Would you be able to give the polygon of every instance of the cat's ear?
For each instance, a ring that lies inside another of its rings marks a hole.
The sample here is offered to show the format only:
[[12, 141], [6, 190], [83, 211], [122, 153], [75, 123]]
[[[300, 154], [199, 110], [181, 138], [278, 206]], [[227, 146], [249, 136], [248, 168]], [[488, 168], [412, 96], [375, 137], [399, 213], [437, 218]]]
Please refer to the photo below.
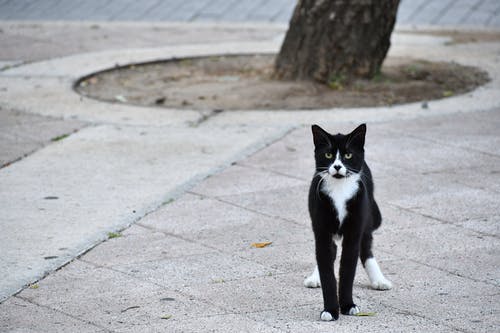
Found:
[[311, 129], [312, 129], [313, 138], [315, 147], [325, 146], [329, 146], [330, 145], [329, 134], [319, 126], [317, 125], [312, 125]]
[[361, 124], [349, 134], [349, 137], [347, 142], [347, 146], [356, 149], [363, 151], [364, 149], [365, 138], [366, 132], [366, 124]]

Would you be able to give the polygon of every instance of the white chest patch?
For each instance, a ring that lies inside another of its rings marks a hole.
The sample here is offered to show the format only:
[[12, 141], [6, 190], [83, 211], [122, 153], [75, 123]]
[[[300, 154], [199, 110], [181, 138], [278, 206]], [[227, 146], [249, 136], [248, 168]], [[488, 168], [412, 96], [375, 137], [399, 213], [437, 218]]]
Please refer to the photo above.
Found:
[[333, 178], [329, 176], [322, 182], [322, 191], [330, 197], [338, 213], [339, 224], [340, 222], [339, 228], [341, 226], [347, 214], [346, 205], [347, 201], [351, 199], [356, 193], [359, 188], [358, 182], [360, 178], [359, 174], [355, 174], [348, 177], [339, 179]]

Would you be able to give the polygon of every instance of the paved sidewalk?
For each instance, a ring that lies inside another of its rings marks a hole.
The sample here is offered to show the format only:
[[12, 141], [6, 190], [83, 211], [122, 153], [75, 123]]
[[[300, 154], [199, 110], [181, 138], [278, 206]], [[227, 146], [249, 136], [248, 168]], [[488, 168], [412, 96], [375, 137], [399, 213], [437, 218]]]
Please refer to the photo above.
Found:
[[[287, 23], [291, 16], [296, 0], [151, 0], [142, 1], [120, 0], [101, 1], [97, 0], [46, 0], [42, 1], [30, 0], [1, 0], [0, 5], [0, 20], [53, 20], [128, 21], [138, 21], [215, 22], [270, 22]], [[453, 26], [500, 27], [500, 3], [496, 0], [401, 0], [397, 23], [401, 25], [428, 25]]]
[[[378, 198], [384, 218], [383, 226], [375, 237], [375, 252], [386, 275], [395, 285], [394, 290], [383, 292], [370, 290], [364, 271], [359, 266], [354, 289], [355, 301], [363, 311], [376, 312], [375, 317], [344, 317], [332, 324], [318, 321], [322, 305], [320, 290], [303, 288], [302, 281], [314, 266], [313, 243], [306, 207], [308, 181], [313, 168], [311, 135], [308, 127], [300, 127], [270, 146], [205, 180], [178, 199], [165, 205], [123, 232], [122, 236], [103, 243], [70, 264], [0, 305], [0, 331], [70, 332], [75, 330], [86, 332], [322, 332], [326, 331], [349, 332], [355, 330], [375, 332], [494, 332], [498, 327], [500, 310], [498, 257], [500, 177], [500, 133], [500, 110], [490, 112], [434, 117], [419, 120], [382, 122], [368, 125], [367, 158], [375, 176]], [[330, 130], [349, 131], [355, 124], [341, 122], [323, 124]], [[274, 242], [264, 249], [251, 248], [250, 243], [264, 241]]]
[[[219, 53], [275, 52], [285, 30], [292, 1], [73, 1], [0, 0], [0, 46], [0, 82], [0, 164], [10, 164], [0, 169], [0, 332], [323, 332], [327, 331], [414, 332], [496, 332], [500, 326], [500, 267], [498, 263], [500, 227], [500, 93], [499, 42], [452, 43], [450, 38], [396, 31], [390, 56], [413, 56], [433, 61], [449, 60], [487, 69], [493, 81], [473, 92], [429, 103], [425, 110], [419, 103], [381, 108], [262, 112], [205, 112], [166, 110], [100, 103], [74, 94], [70, 86], [78, 77], [119, 64], [158, 59]], [[355, 300], [363, 311], [376, 313], [371, 317], [343, 317], [335, 324], [318, 321], [322, 305], [321, 290], [304, 288], [301, 281], [314, 268], [314, 246], [306, 205], [308, 185], [313, 169], [310, 123], [318, 123], [332, 131], [349, 131], [361, 122], [368, 122], [367, 160], [374, 173], [377, 198], [385, 221], [376, 235], [374, 251], [386, 276], [394, 282], [394, 290], [383, 292], [370, 290], [365, 272], [359, 267], [354, 289]], [[403, 1], [398, 21], [423, 26], [495, 27], [499, 13], [497, 1]], [[10, 20], [42, 20], [47, 18], [101, 21], [24, 23]], [[256, 250], [250, 243], [270, 241], [272, 245]], [[225, 24], [230, 18], [243, 24]], [[104, 22], [128, 19], [136, 22]], [[191, 21], [182, 24], [160, 21]]]

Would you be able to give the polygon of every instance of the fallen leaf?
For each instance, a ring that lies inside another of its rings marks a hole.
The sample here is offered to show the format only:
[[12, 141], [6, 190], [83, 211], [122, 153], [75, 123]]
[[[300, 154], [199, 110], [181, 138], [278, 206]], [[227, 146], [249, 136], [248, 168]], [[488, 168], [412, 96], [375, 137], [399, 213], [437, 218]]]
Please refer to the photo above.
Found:
[[123, 313], [129, 310], [134, 309], [140, 308], [140, 306], [131, 306], [127, 308], [122, 310], [121, 309], [121, 313]]
[[117, 95], [113, 98], [116, 100], [120, 102], [124, 102], [123, 103], [127, 102], [127, 98], [125, 96], [121, 95]]
[[39, 287], [39, 285], [35, 283], [35, 284], [30, 285], [29, 288], [32, 289], [38, 289]]
[[377, 314], [373, 312], [360, 312], [355, 315], [356, 316], [361, 316], [359, 317], [368, 316], [374, 316]]
[[453, 91], [447, 90], [448, 91], [443, 91], [443, 94], [442, 92], [443, 97], [449, 97], [454, 95]]
[[109, 239], [121, 237], [122, 235], [119, 233], [112, 232], [108, 232], [108, 237]]
[[273, 243], [271, 242], [256, 242], [258, 243], [253, 243], [252, 242], [251, 247], [258, 248], [263, 248], [268, 246]]
[[164, 315], [159, 318], [163, 319], [167, 320], [172, 318], [172, 315], [166, 314], [168, 315]]

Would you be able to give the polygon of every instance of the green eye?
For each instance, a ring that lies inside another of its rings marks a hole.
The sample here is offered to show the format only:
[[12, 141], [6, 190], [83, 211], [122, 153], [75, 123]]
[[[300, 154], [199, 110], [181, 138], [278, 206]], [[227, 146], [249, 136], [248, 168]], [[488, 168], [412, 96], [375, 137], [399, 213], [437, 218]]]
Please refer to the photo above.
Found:
[[325, 157], [328, 159], [332, 159], [333, 158], [333, 154], [328, 152], [326, 154], [325, 152]]
[[352, 157], [352, 153], [346, 153], [345, 155], [344, 153], [344, 158], [347, 159], [351, 159]]

